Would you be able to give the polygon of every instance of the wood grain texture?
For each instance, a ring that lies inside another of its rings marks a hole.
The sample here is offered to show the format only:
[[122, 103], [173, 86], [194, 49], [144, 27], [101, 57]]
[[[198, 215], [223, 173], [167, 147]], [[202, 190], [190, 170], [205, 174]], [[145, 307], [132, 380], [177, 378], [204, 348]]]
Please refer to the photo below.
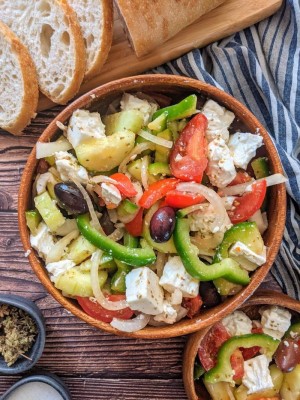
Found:
[[[195, 48], [198, 48], [230, 35], [263, 19], [274, 13], [282, 5], [282, 0], [226, 0], [223, 4], [205, 15], [172, 38], [144, 57], [137, 58], [126, 37], [121, 20], [117, 15], [115, 15], [113, 44], [106, 63], [101, 71], [99, 75], [90, 80], [83, 83], [79, 92], [79, 95], [87, 92], [102, 84], [119, 78], [138, 74], [150, 69], [170, 60], [174, 59]], [[50, 100], [43, 96], [39, 100], [39, 110], [47, 109], [53, 106]]]

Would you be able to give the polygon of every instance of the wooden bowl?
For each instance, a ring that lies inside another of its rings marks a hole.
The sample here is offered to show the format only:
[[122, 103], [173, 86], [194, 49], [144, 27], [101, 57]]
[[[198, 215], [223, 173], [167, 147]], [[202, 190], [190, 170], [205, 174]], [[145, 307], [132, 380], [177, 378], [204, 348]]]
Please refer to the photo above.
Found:
[[[267, 155], [270, 161], [270, 166], [272, 173], [284, 173], [275, 147], [266, 130], [247, 108], [231, 96], [221, 90], [200, 81], [184, 77], [164, 75], [145, 75], [121, 79], [104, 85], [93, 90], [76, 100], [68, 106], [50, 123], [41, 136], [39, 141], [48, 142], [56, 137], [59, 133], [56, 122], [66, 123], [74, 111], [79, 108], [86, 108], [90, 110], [104, 112], [110, 103], [124, 92], [132, 92], [141, 91], [145, 93], [154, 91], [169, 95], [176, 100], [192, 93], [197, 93], [203, 99], [208, 97], [213, 99], [235, 113], [240, 122], [241, 128], [253, 133], [259, 131], [264, 140]], [[97, 320], [89, 316], [73, 301], [65, 297], [53, 285], [43, 264], [34, 251], [29, 254], [29, 261], [34, 271], [45, 287], [61, 305], [78, 317], [97, 328], [119, 335], [140, 338], [160, 338], [173, 337], [188, 334], [211, 325], [217, 319], [221, 319], [238, 307], [256, 290], [270, 269], [278, 251], [284, 230], [286, 210], [286, 193], [284, 183], [272, 187], [270, 191], [270, 203], [268, 216], [269, 220], [269, 227], [264, 236], [264, 241], [269, 250], [267, 262], [253, 274], [250, 284], [237, 294], [216, 307], [205, 311], [200, 315], [192, 319], [185, 319], [173, 325], [161, 327], [148, 327], [135, 333], [125, 334], [113, 328], [108, 324]], [[31, 207], [31, 188], [37, 165], [36, 152], [34, 148], [25, 167], [20, 187], [18, 205], [20, 234], [25, 250], [31, 249], [25, 218], [25, 211]]]
[[[200, 400], [199, 393], [196, 392], [202, 388], [200, 383], [198, 388], [195, 384], [193, 377], [194, 371], [194, 365], [200, 343], [211, 327], [206, 328], [190, 336], [185, 347], [183, 359], [183, 379], [186, 392], [189, 400]], [[295, 314], [300, 313], [300, 302], [288, 296], [278, 292], [264, 290], [266, 291], [259, 291], [246, 302], [240, 309], [256, 319], [259, 307], [263, 305], [275, 305], [287, 308]], [[215, 318], [214, 323], [218, 322], [220, 318]]]

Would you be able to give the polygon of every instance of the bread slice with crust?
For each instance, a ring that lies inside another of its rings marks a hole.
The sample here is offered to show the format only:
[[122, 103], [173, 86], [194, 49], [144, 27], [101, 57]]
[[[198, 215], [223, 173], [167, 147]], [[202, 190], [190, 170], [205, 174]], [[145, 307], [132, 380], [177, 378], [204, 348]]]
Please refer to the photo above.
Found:
[[86, 64], [86, 56], [84, 43], [79, 24], [75, 12], [66, 0], [0, 0], [0, 19], [10, 27], [10, 28], [28, 48], [35, 65], [38, 77], [40, 90], [54, 102], [64, 104], [76, 94], [79, 88], [84, 76]]
[[0, 22], [0, 69], [1, 73], [0, 86], [0, 127], [5, 130], [18, 136], [35, 115], [38, 101], [38, 84], [37, 77], [33, 61], [27, 49], [10, 29], [5, 24]]
[[107, 58], [112, 43], [113, 31], [113, 0], [68, 0], [71, 7], [75, 10], [82, 32], [84, 39], [87, 55], [87, 63], [85, 77], [89, 79], [99, 73]]

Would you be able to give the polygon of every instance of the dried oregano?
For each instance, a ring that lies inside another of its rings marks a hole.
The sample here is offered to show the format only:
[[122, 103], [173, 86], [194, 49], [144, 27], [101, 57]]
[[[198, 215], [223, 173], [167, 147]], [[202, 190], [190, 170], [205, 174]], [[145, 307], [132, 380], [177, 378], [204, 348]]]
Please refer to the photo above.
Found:
[[25, 354], [32, 346], [35, 340], [37, 333], [37, 328], [35, 323], [31, 317], [24, 311], [15, 307], [3, 304], [0, 307], [0, 352], [8, 366], [13, 365], [20, 356], [26, 357]]

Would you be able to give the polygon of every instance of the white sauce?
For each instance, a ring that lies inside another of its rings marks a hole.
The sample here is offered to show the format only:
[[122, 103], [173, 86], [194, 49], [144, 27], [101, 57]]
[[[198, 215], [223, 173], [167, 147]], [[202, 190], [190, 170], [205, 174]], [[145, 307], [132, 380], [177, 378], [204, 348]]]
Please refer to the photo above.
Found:
[[22, 385], [16, 389], [8, 396], [7, 400], [29, 400], [27, 399], [34, 400], [64, 400], [62, 396], [57, 392], [57, 390], [50, 385], [43, 382], [35, 382], [29, 382]]

